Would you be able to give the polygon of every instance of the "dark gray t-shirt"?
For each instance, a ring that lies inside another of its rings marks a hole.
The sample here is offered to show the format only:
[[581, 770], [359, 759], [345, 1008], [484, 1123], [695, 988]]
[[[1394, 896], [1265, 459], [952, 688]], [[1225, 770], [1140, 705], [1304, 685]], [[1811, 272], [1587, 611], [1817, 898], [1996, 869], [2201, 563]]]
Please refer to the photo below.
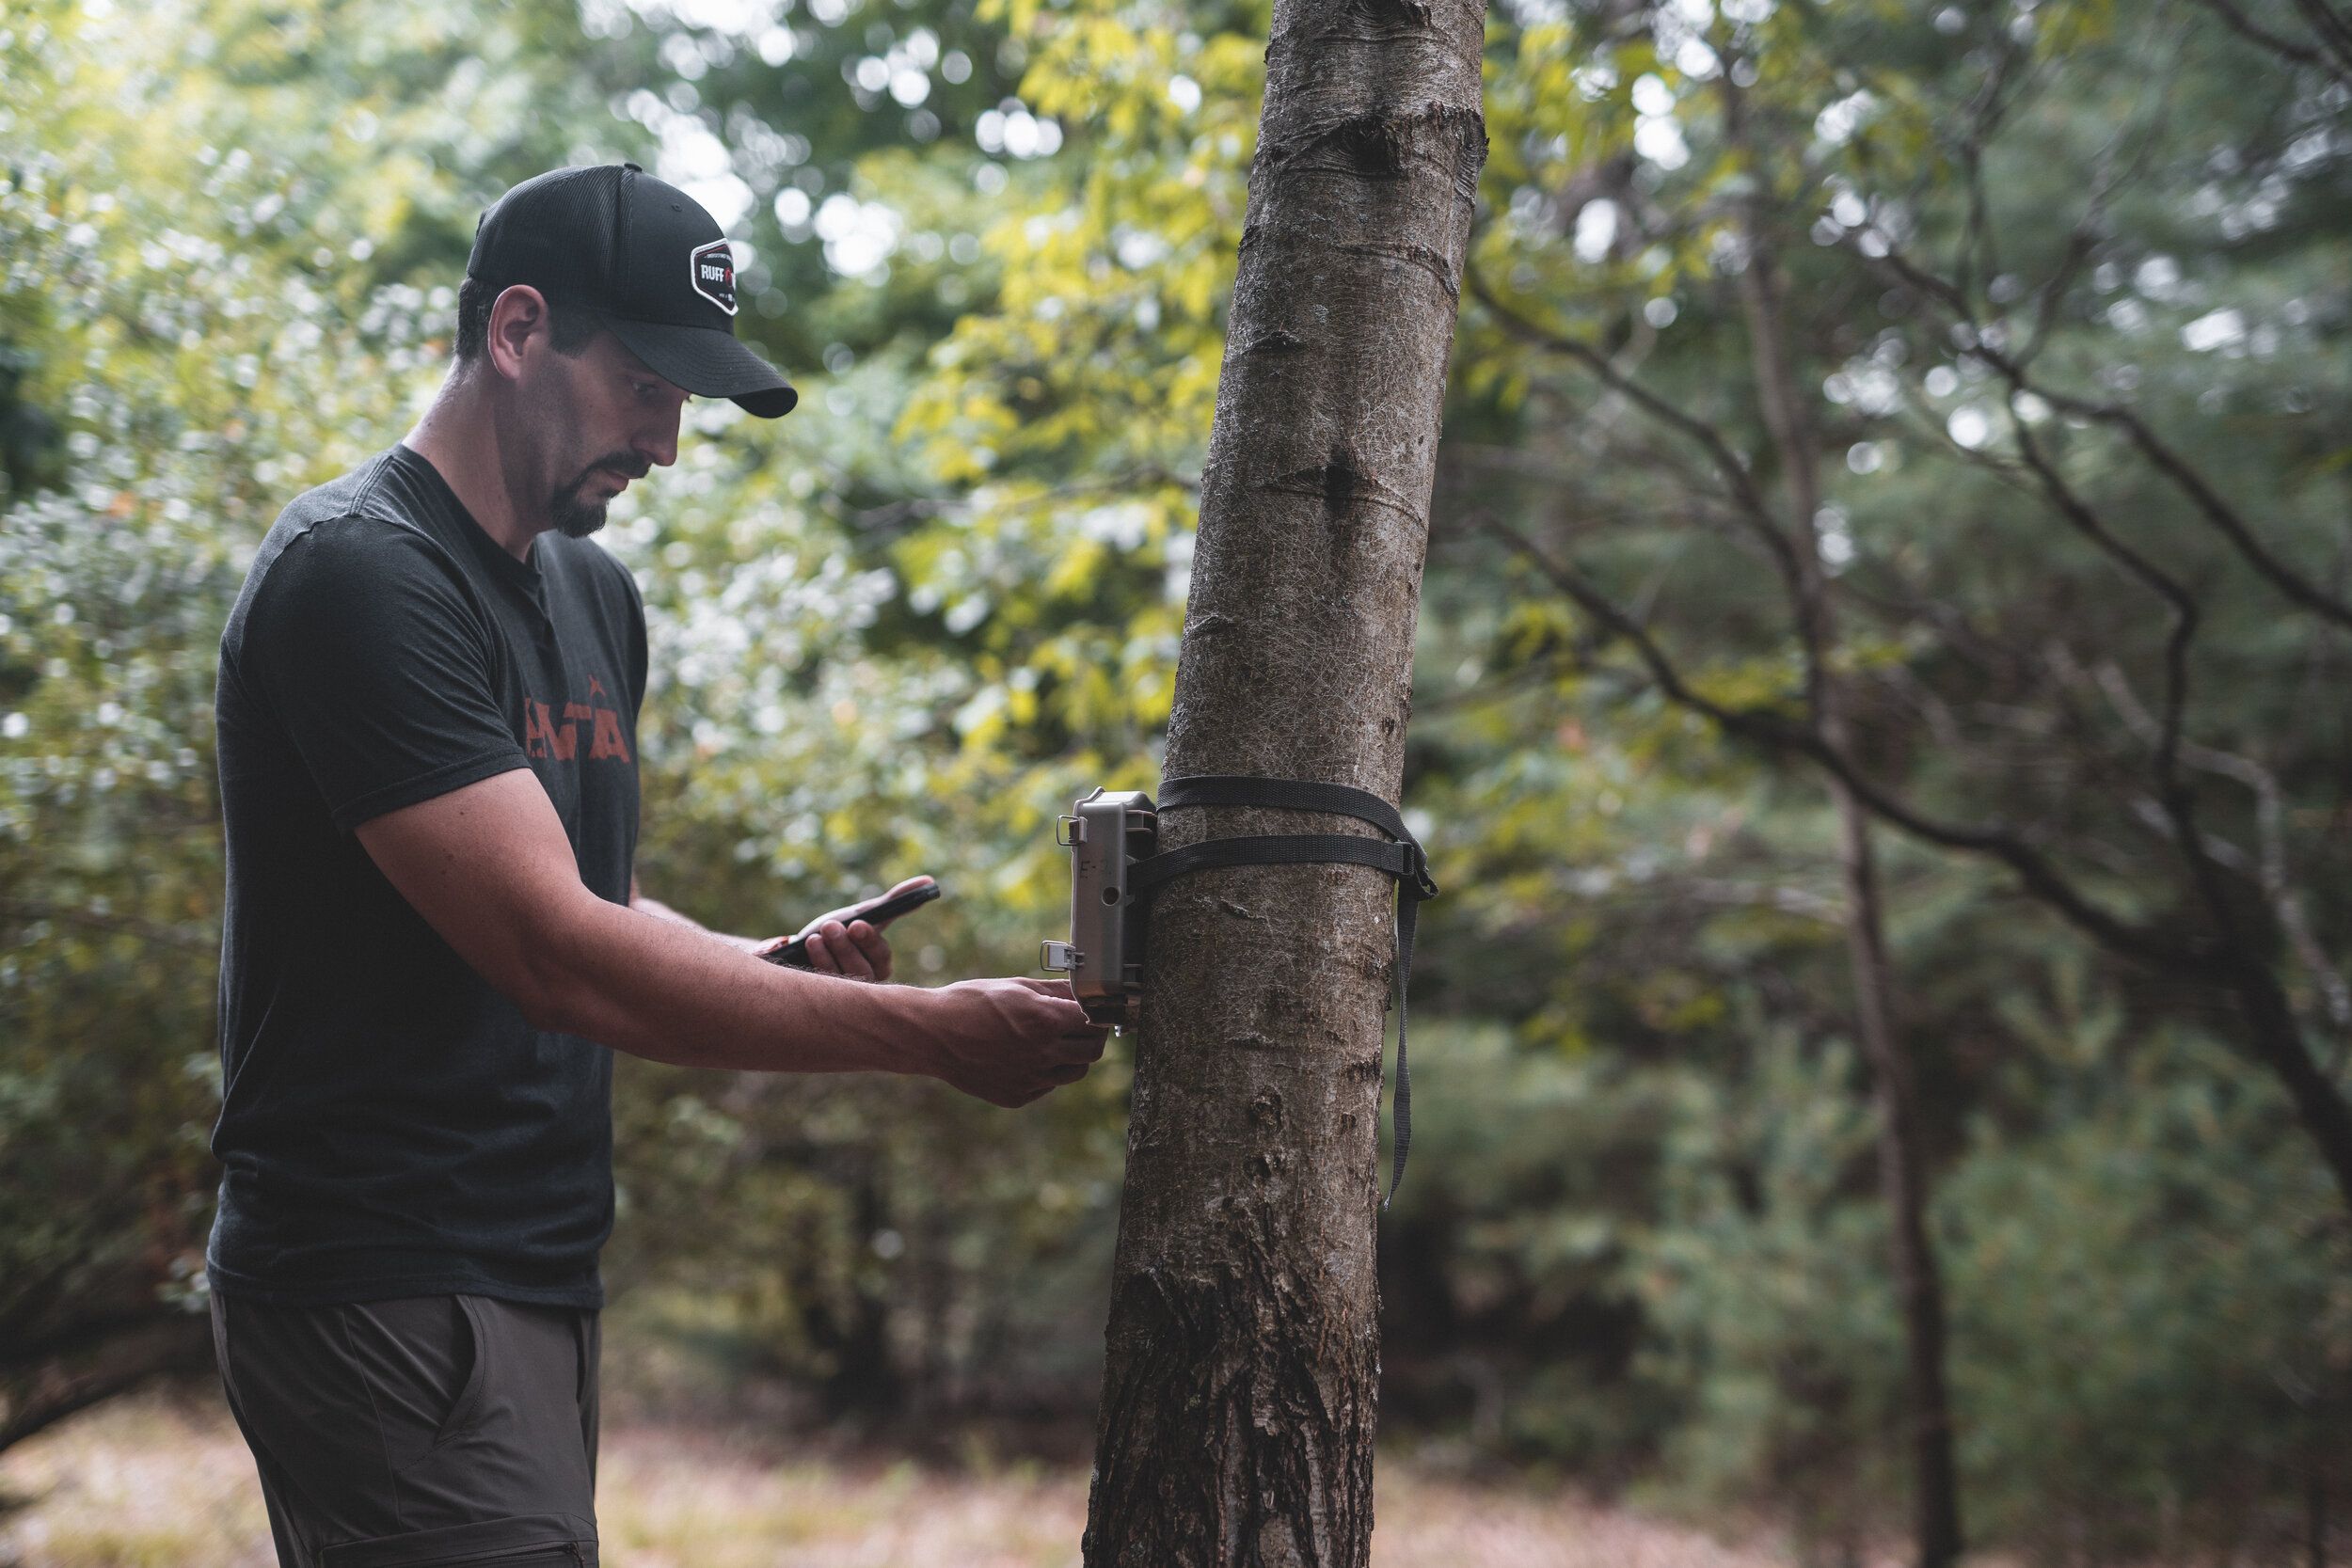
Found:
[[582, 1307], [601, 1305], [596, 1256], [612, 1226], [611, 1054], [602, 1045], [533, 1028], [424, 923], [384, 878], [351, 831], [373, 817], [516, 768], [532, 769], [562, 817], [586, 887], [626, 904], [638, 830], [637, 720], [647, 671], [643, 604], [628, 572], [596, 544], [543, 533], [519, 562], [490, 540], [427, 460], [398, 447], [290, 504], [265, 537], [222, 637], [216, 707], [228, 868], [219, 1011], [225, 1101], [212, 1147], [226, 1168], [207, 1262], [215, 1289], [277, 1302], [323, 1304], [453, 1291]]

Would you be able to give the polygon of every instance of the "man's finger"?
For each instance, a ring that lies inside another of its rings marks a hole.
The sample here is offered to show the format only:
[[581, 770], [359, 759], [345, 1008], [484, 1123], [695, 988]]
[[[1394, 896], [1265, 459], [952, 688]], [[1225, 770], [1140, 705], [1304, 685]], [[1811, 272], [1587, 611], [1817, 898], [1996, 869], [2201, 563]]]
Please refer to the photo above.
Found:
[[886, 899], [914, 889], [932, 883], [936, 879], [927, 874], [909, 878], [888, 890], [882, 897]]
[[862, 919], [851, 923], [849, 928], [850, 934], [865, 957], [876, 980], [888, 980], [893, 967], [893, 955], [888, 940], [879, 929]]
[[1063, 1059], [1065, 1064], [1090, 1063], [1100, 1060], [1105, 1051], [1107, 1033], [1089, 1033], [1085, 1035], [1072, 1034], [1060, 1037], [1061, 1050], [1057, 1053]]
[[[834, 911], [825, 918], [867, 918], [866, 911], [906, 891], [930, 883], [936, 879], [928, 875], [921, 875], [902, 880], [879, 897]], [[890, 922], [882, 921], [879, 926], [886, 926]]]
[[833, 951], [839, 964], [839, 973], [850, 978], [870, 981], [874, 976], [872, 964], [842, 923], [834, 921], [827, 924], [824, 932], [829, 948]]
[[1006, 978], [1039, 995], [1073, 1006], [1079, 1006], [1069, 981], [1063, 980], [1051, 980], [1026, 975], [1012, 975]]
[[1074, 1002], [1074, 993], [1069, 981], [1026, 975], [1013, 975], [1009, 978], [1039, 993]]

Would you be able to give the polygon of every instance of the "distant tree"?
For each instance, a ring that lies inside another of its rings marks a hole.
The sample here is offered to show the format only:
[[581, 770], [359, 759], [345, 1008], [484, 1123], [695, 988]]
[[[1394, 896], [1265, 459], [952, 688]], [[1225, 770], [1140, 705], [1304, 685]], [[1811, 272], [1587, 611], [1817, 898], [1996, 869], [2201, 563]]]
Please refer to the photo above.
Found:
[[[2293, 850], [2294, 790], [2341, 770], [2342, 726], [2313, 732], [2275, 703], [2301, 667], [2337, 665], [2352, 611], [2339, 585], [2348, 561], [2312, 447], [2327, 450], [2334, 306], [2284, 305], [2285, 321], [2220, 291], [2227, 252], [2342, 244], [2343, 159], [2316, 152], [2344, 125], [2344, 89], [2324, 16], [2268, 19], [2247, 49], [2193, 7], [2169, 10], [2172, 34], [2098, 5], [1949, 7], [1911, 20], [1790, 5], [1581, 7], [1523, 40], [1556, 62], [1570, 90], [1505, 114], [1546, 172], [1482, 244], [1470, 280], [1491, 374], [1538, 378], [1562, 410], [1553, 462], [1576, 485], [1531, 506], [1470, 514], [1536, 581], [1574, 605], [1594, 667], [1621, 653], [1635, 688], [1826, 784], [1836, 819], [1854, 1033], [1873, 1069], [1898, 1299], [1906, 1321], [1917, 1560], [1947, 1564], [1961, 1544], [1942, 1292], [1927, 1215], [1930, 1167], [1872, 841], [1889, 831], [2005, 870], [2015, 894], [2193, 1005], [2234, 1008], [2249, 1053], [2271, 1071], [2352, 1204], [2352, 1104], [2309, 1041], [2352, 1026], [2323, 921], [2341, 923], [2319, 869], [2342, 851], [2320, 800], [2307, 795], [2305, 852]], [[1649, 500], [1645, 523], [1612, 526], [1587, 503], [1597, 461]], [[2277, 372], [2233, 386], [2206, 354], [2225, 345], [2277, 360]], [[2277, 84], [2224, 110], [2214, 55]], [[2153, 305], [2188, 353], [2151, 340]], [[2270, 448], [2266, 473], [2246, 463], [2249, 440]], [[2201, 413], [2236, 410], [2228, 437]]]
[[[1804, 685], [1766, 702], [1713, 696], [1656, 631], [1567, 562], [1519, 551], [1638, 660], [1661, 695], [1776, 755], [1820, 768], [1876, 819], [1918, 840], [2007, 867], [2019, 892], [2105, 949], [2235, 1006], [2250, 1053], [2271, 1069], [2352, 1203], [2352, 1107], [2307, 1040], [2352, 1025], [2344, 983], [2313, 925], [2312, 859], [2287, 854], [2281, 790], [2339, 739], [2292, 723], [2292, 708], [2208, 705], [2192, 735], [2193, 681], [2241, 678], [2249, 657], [2333, 660], [2352, 611], [2331, 582], [2344, 568], [2323, 469], [2299, 453], [2325, 447], [2328, 319], [2285, 300], [2268, 332], [2192, 272], [2227, 247], [2300, 248], [2333, 236], [2344, 163], [2306, 150], [2344, 115], [2341, 90], [2324, 71], [2283, 65], [2276, 92], [2242, 102], [2217, 150], [2180, 143], [2173, 110], [2145, 81], [2141, 30], [2111, 33], [2106, 7], [2085, 3], [1983, 30], [1965, 59], [1981, 71], [1945, 86], [1868, 71], [1868, 32], [1771, 7], [1696, 49], [1790, 85], [1871, 80], [1804, 119], [1804, 99], [1756, 110], [1783, 127], [1780, 156], [1760, 165], [1743, 150], [1731, 108], [1708, 113], [1715, 68], [1657, 63], [1648, 77], [1690, 135], [1716, 135], [1735, 153], [1652, 195], [1631, 183], [1582, 194], [1628, 227], [1607, 244], [1630, 270], [1653, 243], [1700, 254], [1726, 288], [1743, 289], [1756, 245], [1740, 224], [1765, 199], [1773, 235], [1808, 231], [1802, 382], [1773, 374], [1760, 336], [1756, 404], [1708, 408], [1595, 335], [1548, 324], [1527, 293], [1473, 277], [1493, 320], [1516, 348], [1574, 366], [1698, 463], [1683, 509], [1745, 538], [1790, 586], [1785, 618], [1763, 623], [1794, 652]], [[1819, 454], [1857, 475], [1806, 516], [1779, 516], [1757, 480], [1818, 459], [1772, 445], [1775, 395], [1802, 392]], [[1867, 480], [1891, 453], [1861, 437], [1899, 436], [1950, 476], [1947, 506], [1879, 516]], [[1838, 742], [1807, 695], [1846, 669], [1875, 691], [1860, 734]], [[1829, 642], [1805, 591], [1807, 553], [1871, 631]], [[2212, 218], [2157, 225], [2142, 188], [2201, 177]], [[2235, 401], [2278, 450], [2263, 466], [2198, 420]], [[2059, 103], [2046, 86], [2059, 71], [2109, 97]], [[2162, 86], [2175, 92], [2218, 87], [2168, 59]], [[2250, 350], [2287, 375], [2221, 375]], [[2188, 352], [2146, 340], [2161, 307]], [[2189, 33], [2179, 50], [2237, 47], [2210, 26]], [[2117, 831], [2163, 847], [2153, 860], [2121, 851]], [[2249, 71], [2280, 64], [2245, 50]], [[2020, 753], [2010, 730], [2040, 737]]]

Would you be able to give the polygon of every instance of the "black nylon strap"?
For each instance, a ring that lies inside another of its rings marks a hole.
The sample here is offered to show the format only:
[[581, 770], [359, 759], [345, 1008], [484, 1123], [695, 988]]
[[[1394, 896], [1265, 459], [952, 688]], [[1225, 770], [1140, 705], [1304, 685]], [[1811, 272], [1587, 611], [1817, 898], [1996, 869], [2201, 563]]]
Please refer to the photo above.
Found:
[[1382, 1205], [1386, 1210], [1401, 1181], [1411, 1141], [1406, 999], [1419, 902], [1438, 894], [1422, 847], [1392, 805], [1369, 792], [1333, 784], [1231, 775], [1200, 775], [1163, 781], [1157, 810], [1212, 806], [1256, 806], [1344, 815], [1367, 821], [1391, 835], [1393, 843], [1341, 834], [1248, 836], [1212, 840], [1156, 854], [1131, 866], [1128, 884], [1131, 896], [1143, 899], [1177, 878], [1206, 868], [1251, 864], [1352, 863], [1381, 870], [1397, 880], [1395, 1006], [1399, 1016], [1398, 1072], [1394, 1101], [1395, 1135], [1391, 1186]]
[[1163, 781], [1160, 806], [1265, 806], [1346, 815], [1373, 823], [1402, 843], [1413, 839], [1397, 810], [1377, 795], [1353, 787], [1319, 782], [1271, 779], [1234, 775], [1198, 775]]
[[1375, 867], [1408, 883], [1415, 879], [1415, 846], [1345, 835], [1283, 835], [1237, 837], [1207, 841], [1163, 852], [1134, 863], [1128, 874], [1130, 895], [1143, 896], [1179, 877], [1205, 868], [1248, 864], [1352, 863]]

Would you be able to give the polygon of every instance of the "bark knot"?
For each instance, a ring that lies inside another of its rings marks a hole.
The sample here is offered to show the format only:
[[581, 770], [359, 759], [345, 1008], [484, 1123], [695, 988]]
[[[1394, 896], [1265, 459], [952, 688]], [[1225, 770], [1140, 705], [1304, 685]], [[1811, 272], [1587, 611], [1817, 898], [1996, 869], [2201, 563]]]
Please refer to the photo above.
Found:
[[1386, 32], [1404, 30], [1426, 30], [1431, 24], [1432, 8], [1422, 0], [1349, 0], [1343, 12], [1348, 20]]
[[1247, 1167], [1253, 1180], [1262, 1185], [1272, 1180], [1289, 1163], [1287, 1155], [1279, 1149], [1267, 1149], [1249, 1155], [1247, 1162]]
[[1359, 503], [1381, 504], [1419, 522], [1418, 513], [1399, 495], [1368, 473], [1357, 456], [1343, 443], [1335, 443], [1325, 462], [1314, 467], [1294, 470], [1265, 483], [1268, 489], [1316, 497], [1322, 500], [1327, 517], [1336, 522]]
[[1248, 342], [1244, 351], [1245, 356], [1258, 356], [1266, 355], [1284, 356], [1301, 352], [1308, 346], [1306, 340], [1283, 327], [1276, 326], [1258, 334]]
[[1483, 166], [1486, 147], [1483, 118], [1479, 110], [1431, 101], [1409, 110], [1345, 115], [1307, 125], [1275, 153], [1280, 163], [1327, 151], [1337, 156], [1335, 167], [1369, 178], [1397, 178], [1415, 155], [1430, 156], [1446, 169], [1459, 193], [1466, 180], [1473, 196], [1478, 170]]

